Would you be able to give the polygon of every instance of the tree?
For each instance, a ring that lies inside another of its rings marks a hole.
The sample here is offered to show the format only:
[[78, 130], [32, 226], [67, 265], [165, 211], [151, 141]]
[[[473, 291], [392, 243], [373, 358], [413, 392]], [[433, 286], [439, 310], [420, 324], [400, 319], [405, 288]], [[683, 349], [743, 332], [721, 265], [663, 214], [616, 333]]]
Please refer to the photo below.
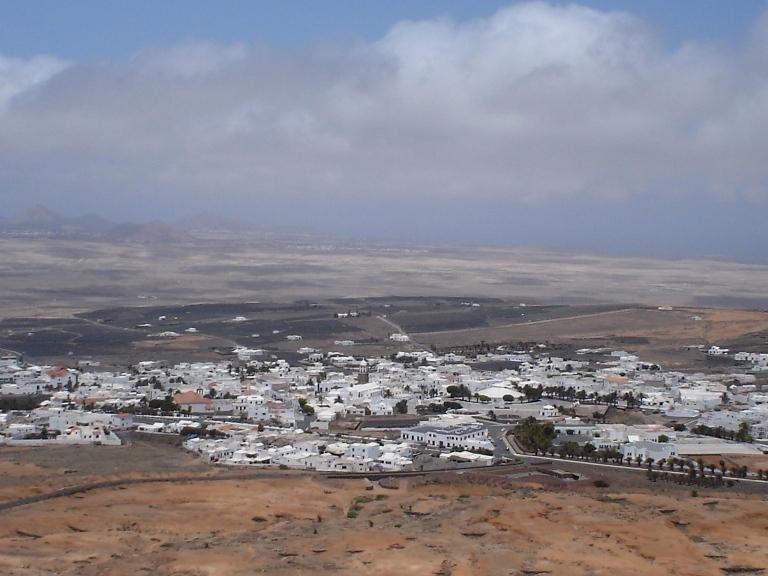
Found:
[[404, 399], [397, 402], [394, 407], [394, 412], [397, 414], [407, 414], [407, 400]]
[[669, 441], [669, 437], [667, 435], [663, 434], [660, 434], [657, 439], [659, 443], [666, 443]]
[[535, 453], [544, 452], [551, 447], [555, 434], [554, 426], [550, 423], [539, 423], [534, 417], [529, 417], [515, 427], [514, 432], [515, 438], [519, 440], [526, 449]]
[[155, 410], [165, 413], [177, 412], [179, 410], [179, 406], [175, 403], [173, 401], [172, 397], [169, 395], [162, 399], [155, 399], [150, 401], [148, 405], [149, 408]]
[[543, 387], [540, 385], [536, 387], [526, 384], [523, 388], [523, 392], [525, 396], [527, 401], [537, 401], [541, 399], [543, 392]]
[[313, 407], [309, 405], [305, 398], [299, 398], [298, 401], [301, 410], [305, 415], [310, 416], [314, 415], [315, 411]]
[[752, 442], [753, 438], [749, 432], [749, 426], [747, 422], [741, 422], [735, 437], [736, 440], [742, 442]]
[[582, 450], [585, 457], [589, 458], [597, 451], [596, 447], [592, 444], [588, 442], [584, 446]]
[[458, 385], [451, 385], [447, 387], [447, 391], [449, 395], [453, 398], [458, 398], [471, 399], [472, 394], [468, 387], [462, 384]]

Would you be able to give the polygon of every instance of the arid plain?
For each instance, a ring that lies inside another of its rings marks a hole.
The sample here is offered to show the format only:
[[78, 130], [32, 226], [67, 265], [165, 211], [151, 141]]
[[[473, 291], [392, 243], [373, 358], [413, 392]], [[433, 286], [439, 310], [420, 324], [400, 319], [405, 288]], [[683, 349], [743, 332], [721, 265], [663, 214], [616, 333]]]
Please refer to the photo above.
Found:
[[306, 298], [394, 296], [440, 296], [516, 298], [522, 301], [556, 303], [630, 303], [751, 308], [768, 306], [768, 265], [705, 260], [624, 258], [529, 249], [438, 246], [410, 246], [363, 244], [309, 237], [263, 238], [231, 235], [198, 235], [194, 240], [165, 243], [107, 242], [41, 237], [5, 237], [0, 240], [0, 313], [6, 316], [53, 315], [106, 307], [164, 303], [291, 300]]

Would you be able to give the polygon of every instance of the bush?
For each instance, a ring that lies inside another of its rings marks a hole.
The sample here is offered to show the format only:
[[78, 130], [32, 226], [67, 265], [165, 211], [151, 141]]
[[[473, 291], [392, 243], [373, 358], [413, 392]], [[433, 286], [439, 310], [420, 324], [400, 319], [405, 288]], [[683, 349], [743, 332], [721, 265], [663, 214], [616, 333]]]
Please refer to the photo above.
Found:
[[609, 487], [609, 483], [607, 481], [600, 479], [593, 481], [593, 485], [598, 488], [607, 488]]

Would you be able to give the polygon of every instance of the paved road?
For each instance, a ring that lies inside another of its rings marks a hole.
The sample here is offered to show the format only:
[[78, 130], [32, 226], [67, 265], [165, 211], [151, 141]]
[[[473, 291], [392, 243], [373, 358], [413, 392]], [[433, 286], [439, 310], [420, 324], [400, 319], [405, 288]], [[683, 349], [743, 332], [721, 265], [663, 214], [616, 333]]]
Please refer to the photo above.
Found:
[[[646, 473], [648, 469], [644, 466], [635, 467], [618, 464], [600, 463], [574, 459], [566, 459], [557, 457], [545, 456], [536, 456], [524, 453], [517, 447], [514, 441], [510, 442], [505, 434], [502, 438], [502, 440], [509, 450], [509, 453], [527, 462], [545, 461], [550, 462], [555, 462], [559, 461], [571, 465], [590, 466], [590, 467], [618, 469], [624, 471]], [[726, 477], [726, 479], [741, 482], [763, 485], [768, 485], [768, 481], [749, 478]], [[665, 470], [664, 472], [676, 475], [682, 475], [687, 476], [688, 472], [670, 471]]]
[[0, 354], [9, 354], [17, 356], [19, 358], [20, 358], [24, 355], [22, 353], [14, 350], [4, 348], [0, 348]]
[[507, 459], [517, 456], [509, 447], [505, 439], [507, 433], [511, 428], [511, 426], [507, 424], [485, 422], [488, 429], [489, 435], [495, 446], [494, 455], [497, 459]]

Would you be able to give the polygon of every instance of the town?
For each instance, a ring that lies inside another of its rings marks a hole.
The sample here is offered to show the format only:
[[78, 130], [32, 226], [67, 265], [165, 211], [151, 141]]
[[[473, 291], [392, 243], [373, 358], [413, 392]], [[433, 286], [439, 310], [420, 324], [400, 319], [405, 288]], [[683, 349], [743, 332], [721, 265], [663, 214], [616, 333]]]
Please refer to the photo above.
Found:
[[[557, 357], [542, 343], [530, 343], [521, 350], [500, 346], [479, 352], [408, 349], [381, 358], [350, 355], [353, 344], [337, 342], [344, 352], [298, 347], [300, 359], [291, 363], [266, 350], [235, 347], [226, 361], [167, 364], [161, 360], [142, 361], [123, 372], [102, 371], [97, 361], [80, 361], [70, 367], [34, 365], [11, 353], [0, 358], [0, 444], [31, 447], [82, 444], [119, 445], [135, 437], [175, 437], [181, 446], [211, 465], [234, 467], [275, 467], [352, 474], [432, 471], [506, 465], [532, 457], [591, 461], [654, 469], [697, 466], [713, 478], [768, 480], [768, 471], [730, 464], [730, 458], [759, 456], [768, 451], [768, 394], [758, 382], [768, 370], [768, 354], [732, 352], [714, 346], [699, 353], [733, 359], [733, 368], [715, 373], [672, 372], [620, 349], [578, 349], [573, 358]], [[409, 343], [407, 334], [392, 333], [391, 342]], [[290, 334], [286, 338], [300, 345], [301, 335]]]

